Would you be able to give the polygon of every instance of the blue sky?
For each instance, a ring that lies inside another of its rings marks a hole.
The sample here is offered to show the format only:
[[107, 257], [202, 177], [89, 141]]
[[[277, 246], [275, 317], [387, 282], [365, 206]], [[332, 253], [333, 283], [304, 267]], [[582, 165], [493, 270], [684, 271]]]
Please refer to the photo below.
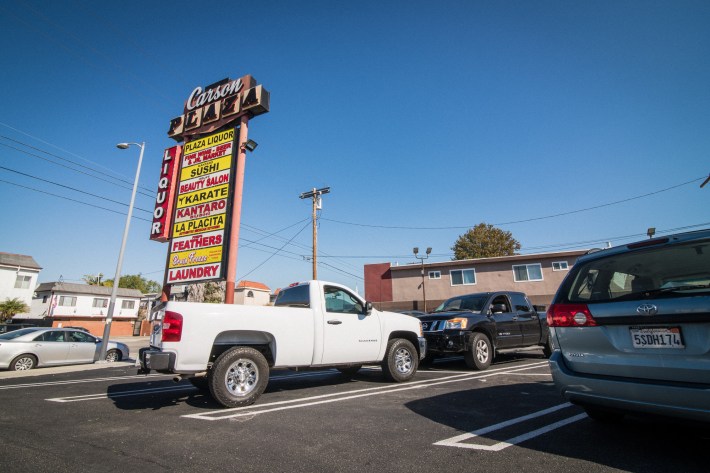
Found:
[[[710, 3], [703, 1], [411, 1], [117, 2], [10, 0], [0, 4], [0, 197], [3, 207], [0, 251], [32, 255], [43, 268], [39, 281], [80, 281], [83, 275], [100, 273], [113, 278], [139, 149], [116, 150], [118, 141], [146, 142], [146, 153], [122, 272], [162, 281], [168, 246], [148, 240], [150, 214], [139, 209], [152, 210], [163, 149], [174, 144], [166, 135], [170, 119], [181, 114], [184, 102], [194, 87], [251, 74], [271, 92], [271, 111], [250, 121], [250, 135], [260, 146], [248, 157], [237, 278], [263, 282], [273, 289], [310, 277], [310, 203], [297, 198], [301, 192], [330, 185], [319, 223], [319, 277], [363, 289], [363, 264], [376, 262], [411, 263], [413, 246], [434, 248], [430, 261], [449, 260], [456, 237], [481, 221], [511, 231], [526, 253], [616, 245], [642, 238], [649, 226], [664, 232], [684, 227], [710, 227], [710, 186], [698, 187], [710, 171]], [[125, 180], [121, 187], [87, 175], [97, 173]]]

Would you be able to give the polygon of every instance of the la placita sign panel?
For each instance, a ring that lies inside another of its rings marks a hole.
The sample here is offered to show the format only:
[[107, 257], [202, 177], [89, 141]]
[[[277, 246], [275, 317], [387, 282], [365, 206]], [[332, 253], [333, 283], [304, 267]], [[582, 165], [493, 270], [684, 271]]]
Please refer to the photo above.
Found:
[[207, 279], [218, 279], [223, 277], [225, 248], [225, 243], [228, 227], [228, 211], [231, 201], [231, 178], [233, 171], [234, 128], [191, 141], [184, 146], [184, 154], [179, 172], [180, 178], [175, 199], [176, 203], [168, 261], [168, 283], [181, 283]]

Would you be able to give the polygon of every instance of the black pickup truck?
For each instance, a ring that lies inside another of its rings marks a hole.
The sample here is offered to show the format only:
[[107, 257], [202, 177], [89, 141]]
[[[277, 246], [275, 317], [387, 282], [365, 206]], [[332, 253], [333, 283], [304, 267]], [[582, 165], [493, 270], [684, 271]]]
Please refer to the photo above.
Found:
[[447, 300], [431, 313], [419, 316], [428, 345], [426, 362], [437, 356], [456, 354], [463, 354], [468, 368], [486, 370], [499, 350], [537, 346], [541, 346], [546, 357], [550, 357], [551, 351], [548, 328], [545, 314], [539, 315], [524, 293], [518, 292], [503, 291], [479, 293], [454, 297]]

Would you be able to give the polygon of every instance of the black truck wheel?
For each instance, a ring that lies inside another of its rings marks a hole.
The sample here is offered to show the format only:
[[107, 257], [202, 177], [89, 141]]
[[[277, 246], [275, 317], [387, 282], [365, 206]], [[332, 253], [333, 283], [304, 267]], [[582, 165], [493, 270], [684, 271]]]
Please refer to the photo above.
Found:
[[476, 333], [472, 336], [470, 348], [464, 355], [465, 363], [469, 368], [477, 370], [485, 370], [490, 366], [493, 356], [492, 347], [489, 339], [484, 333]]
[[218, 357], [212, 368], [211, 374], [208, 378], [210, 392], [213, 398], [222, 405], [226, 407], [238, 407], [253, 404], [263, 392], [268, 383], [269, 373], [269, 366], [263, 355], [256, 349], [249, 347], [235, 347], [226, 351]]
[[402, 382], [410, 380], [416, 373], [418, 366], [418, 353], [412, 343], [405, 339], [391, 339], [388, 344], [384, 359], [382, 362], [382, 370], [386, 379], [396, 382]]
[[547, 339], [543, 347], [543, 354], [545, 358], [550, 358], [551, 355], [553, 350], [552, 346], [551, 339], [550, 340], [551, 335], [548, 335]]

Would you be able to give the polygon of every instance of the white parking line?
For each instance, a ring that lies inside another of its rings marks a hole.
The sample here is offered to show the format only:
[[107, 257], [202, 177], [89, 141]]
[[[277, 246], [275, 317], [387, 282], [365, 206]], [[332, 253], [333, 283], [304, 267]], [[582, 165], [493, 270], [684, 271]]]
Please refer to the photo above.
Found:
[[471, 432], [453, 437], [434, 443], [434, 445], [472, 449], [490, 451], [500, 451], [506, 448], [523, 442], [569, 424], [583, 419], [588, 416], [584, 413], [552, 423], [548, 425], [501, 442], [491, 445], [487, 445], [468, 443], [463, 443], [464, 441], [481, 436], [494, 431], [498, 430], [561, 410], [573, 406], [569, 403], [565, 403], [530, 414], [506, 421]]
[[477, 372], [460, 374], [432, 380], [424, 380], [411, 382], [400, 385], [390, 385], [315, 396], [271, 403], [261, 404], [196, 414], [183, 415], [182, 417], [204, 420], [221, 420], [267, 413], [291, 409], [301, 408], [353, 399], [416, 389], [420, 389], [438, 385], [485, 378], [513, 373], [520, 371], [533, 369], [543, 366], [547, 366], [547, 362], [543, 362], [520, 366], [512, 369], [489, 370], [483, 373]]
[[151, 388], [147, 389], [118, 392], [109, 394], [105, 393], [64, 397], [45, 399], [46, 401], [62, 403], [76, 402], [103, 399], [112, 399], [124, 397], [134, 396], [164, 392], [191, 390], [195, 390], [195, 387], [185, 385], [183, 386], [172, 386], [157, 388]]

